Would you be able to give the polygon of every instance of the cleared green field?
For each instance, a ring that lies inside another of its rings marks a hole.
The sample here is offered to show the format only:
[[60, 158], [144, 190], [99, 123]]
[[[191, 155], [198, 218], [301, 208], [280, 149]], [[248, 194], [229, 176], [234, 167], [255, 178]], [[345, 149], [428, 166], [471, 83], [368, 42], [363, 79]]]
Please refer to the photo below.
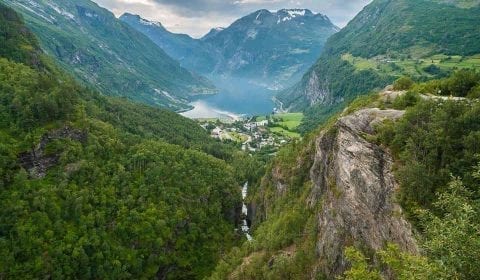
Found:
[[441, 54], [419, 59], [407, 59], [391, 60], [383, 58], [375, 58], [367, 59], [359, 57], [355, 57], [348, 53], [343, 55], [342, 54], [342, 59], [349, 62], [355, 67], [357, 71], [367, 70], [371, 69], [381, 73], [397, 76], [408, 75], [413, 77], [418, 76], [432, 76], [435, 74], [428, 70], [429, 68], [436, 67], [441, 71], [447, 71], [455, 69], [480, 69], [480, 54], [466, 57], [458, 56], [449, 56]]
[[299, 138], [302, 136], [298, 133], [286, 130], [284, 128], [280, 127], [272, 127], [268, 129], [271, 131], [269, 132], [285, 136], [292, 138]]
[[275, 121], [275, 124], [279, 124], [278, 125], [287, 127], [290, 130], [296, 129], [300, 124], [304, 117], [303, 113], [285, 113], [283, 114], [278, 114], [273, 117]]
[[248, 140], [248, 136], [244, 134], [242, 134], [235, 132], [229, 132], [229, 134], [234, 140], [234, 141], [243, 143]]

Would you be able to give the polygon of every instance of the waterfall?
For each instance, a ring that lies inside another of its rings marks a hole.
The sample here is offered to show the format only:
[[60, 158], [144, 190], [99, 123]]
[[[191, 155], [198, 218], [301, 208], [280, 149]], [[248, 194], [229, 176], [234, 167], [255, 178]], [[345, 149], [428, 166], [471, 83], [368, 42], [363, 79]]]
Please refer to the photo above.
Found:
[[247, 220], [248, 214], [248, 209], [245, 203], [245, 200], [247, 196], [248, 190], [248, 182], [246, 182], [243, 187], [242, 190], [242, 219], [243, 217], [242, 222], [241, 230], [245, 235], [248, 241], [252, 241], [253, 238], [252, 237], [249, 232], [250, 230]]

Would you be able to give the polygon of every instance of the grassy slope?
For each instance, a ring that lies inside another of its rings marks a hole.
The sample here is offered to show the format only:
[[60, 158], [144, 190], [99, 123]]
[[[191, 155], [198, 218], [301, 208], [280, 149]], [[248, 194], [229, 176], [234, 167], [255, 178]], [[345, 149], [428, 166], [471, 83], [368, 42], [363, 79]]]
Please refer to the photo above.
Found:
[[[458, 67], [478, 66], [477, 56], [480, 52], [480, 34], [477, 29], [480, 24], [480, 6], [467, 9], [449, 5], [435, 3], [427, 0], [376, 0], [366, 7], [341, 31], [330, 38], [321, 57], [317, 63], [297, 86], [280, 94], [279, 99], [293, 110], [305, 110], [306, 117], [300, 130], [307, 131], [312, 129], [320, 122], [324, 121], [333, 113], [341, 109], [356, 96], [367, 93], [376, 88], [381, 88], [395, 80], [399, 75], [412, 74], [420, 79], [425, 79], [447, 75], [448, 71]], [[330, 95], [326, 104], [321, 104], [311, 107], [305, 96], [305, 89], [314, 70]], [[436, 60], [441, 55], [453, 56], [453, 60], [437, 64], [443, 71], [432, 75], [422, 69], [429, 66], [428, 60]], [[462, 63], [455, 64], [455, 56], [465, 57]], [[396, 61], [394, 65], [385, 61]]]

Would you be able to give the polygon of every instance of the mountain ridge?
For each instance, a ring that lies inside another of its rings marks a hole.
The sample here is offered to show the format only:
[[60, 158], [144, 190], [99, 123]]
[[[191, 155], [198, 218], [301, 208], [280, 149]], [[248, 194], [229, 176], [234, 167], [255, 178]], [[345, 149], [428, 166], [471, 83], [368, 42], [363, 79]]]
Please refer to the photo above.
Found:
[[39, 38], [43, 49], [58, 59], [63, 67], [81, 80], [107, 94], [126, 97], [149, 104], [166, 107], [175, 110], [189, 108], [189, 99], [196, 94], [213, 93], [215, 89], [206, 79], [186, 70], [142, 34], [120, 21], [109, 11], [88, 0], [84, 0], [73, 2], [57, 2], [49, 0], [43, 0], [35, 2], [26, 0], [14, 1], [6, 0], [7, 4], [21, 11], [26, 20], [27, 24]]
[[[454, 5], [438, 3], [432, 0], [375, 0], [365, 7], [345, 28], [330, 37], [322, 54], [315, 64], [296, 85], [280, 93], [277, 97], [290, 110], [305, 110], [307, 114], [304, 130], [312, 129], [316, 124], [328, 118], [329, 112], [341, 109], [345, 101], [350, 101], [357, 96], [385, 86], [401, 76], [406, 75], [418, 80], [444, 77], [456, 68], [479, 67], [475, 57], [470, 56], [480, 54], [480, 36], [476, 29], [480, 22], [480, 7], [476, 5], [470, 8], [461, 8]], [[463, 59], [470, 62], [461, 64]]]
[[173, 33], [144, 19], [139, 16], [126, 13], [119, 18], [146, 35], [164, 49], [173, 57], [181, 61], [182, 65], [205, 75], [224, 75], [250, 79], [257, 83], [273, 89], [282, 88], [293, 83], [305, 71], [311, 66], [313, 60], [317, 58], [321, 51], [324, 43], [329, 36], [339, 30], [325, 15], [314, 13], [307, 9], [283, 9], [273, 13], [267, 10], [259, 10], [237, 20], [228, 27], [224, 28], [215, 28], [199, 39], [194, 39], [188, 36]]

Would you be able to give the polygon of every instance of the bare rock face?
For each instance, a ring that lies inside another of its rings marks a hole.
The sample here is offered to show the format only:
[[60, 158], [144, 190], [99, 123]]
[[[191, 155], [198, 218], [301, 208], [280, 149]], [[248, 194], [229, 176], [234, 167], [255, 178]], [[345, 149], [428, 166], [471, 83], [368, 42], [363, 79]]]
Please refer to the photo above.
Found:
[[328, 81], [321, 81], [315, 71], [312, 71], [305, 88], [305, 92], [304, 93], [308, 100], [311, 107], [312, 106], [318, 104], [322, 104], [327, 103], [330, 95], [330, 92], [328, 88]]
[[52, 141], [60, 139], [69, 139], [78, 141], [83, 143], [87, 140], [87, 136], [86, 132], [68, 127], [63, 127], [63, 128], [46, 133], [41, 139], [38, 145], [30, 151], [21, 153], [18, 157], [21, 165], [24, 169], [28, 171], [30, 177], [36, 179], [45, 177], [48, 169], [56, 165], [58, 162], [60, 155], [56, 154], [45, 154], [45, 148]]
[[322, 202], [322, 209], [318, 214], [319, 228], [316, 249], [320, 261], [320, 268], [330, 279], [346, 271], [347, 265], [343, 252], [346, 246], [355, 245], [374, 250], [380, 250], [388, 243], [398, 244], [402, 250], [416, 254], [418, 250], [410, 225], [402, 216], [402, 211], [400, 207], [394, 200], [394, 193], [398, 186], [392, 173], [393, 160], [389, 153], [379, 146], [368, 141], [363, 137], [374, 132], [374, 125], [386, 119], [399, 119], [405, 112], [394, 110], [365, 109], [340, 119], [333, 128], [320, 134], [316, 140], [314, 163], [310, 171], [310, 177], [314, 184], [309, 203]]

